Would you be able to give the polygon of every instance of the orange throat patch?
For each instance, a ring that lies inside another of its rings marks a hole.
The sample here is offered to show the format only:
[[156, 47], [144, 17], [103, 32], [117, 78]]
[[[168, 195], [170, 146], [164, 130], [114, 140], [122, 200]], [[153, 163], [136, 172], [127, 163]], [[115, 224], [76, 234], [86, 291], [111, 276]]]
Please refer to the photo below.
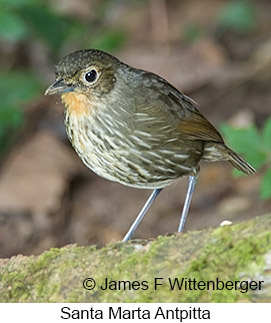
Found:
[[62, 102], [64, 103], [68, 113], [70, 114], [74, 114], [78, 117], [92, 112], [91, 105], [86, 95], [80, 93], [72, 92], [66, 92], [68, 93], [63, 93], [61, 96]]

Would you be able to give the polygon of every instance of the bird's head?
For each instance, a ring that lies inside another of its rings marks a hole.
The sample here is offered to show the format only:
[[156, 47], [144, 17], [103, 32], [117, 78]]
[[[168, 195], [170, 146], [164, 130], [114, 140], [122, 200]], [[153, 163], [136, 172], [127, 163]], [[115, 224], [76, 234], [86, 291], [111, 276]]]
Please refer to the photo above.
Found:
[[82, 50], [71, 53], [63, 58], [56, 67], [56, 81], [46, 89], [45, 95], [61, 94], [65, 93], [74, 92], [74, 94], [82, 94], [87, 96], [91, 101], [91, 98], [100, 97], [106, 93], [110, 92], [114, 86], [116, 79], [115, 75], [118, 68], [122, 63], [114, 57], [104, 52], [97, 50]]

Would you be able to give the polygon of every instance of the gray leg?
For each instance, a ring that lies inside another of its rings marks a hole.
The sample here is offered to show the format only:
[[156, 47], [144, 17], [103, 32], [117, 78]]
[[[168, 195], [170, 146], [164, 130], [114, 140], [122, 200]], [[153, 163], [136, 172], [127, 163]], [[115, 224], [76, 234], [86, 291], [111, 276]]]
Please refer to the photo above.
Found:
[[195, 176], [189, 176], [188, 188], [187, 191], [184, 204], [180, 221], [179, 225], [178, 232], [182, 232], [184, 229], [185, 224], [188, 213], [190, 206], [194, 190], [198, 180], [198, 174]]
[[158, 195], [162, 190], [163, 189], [155, 189], [147, 201], [138, 215], [136, 219], [125, 236], [122, 241], [124, 242], [130, 240], [135, 231], [142, 220], [150, 207]]

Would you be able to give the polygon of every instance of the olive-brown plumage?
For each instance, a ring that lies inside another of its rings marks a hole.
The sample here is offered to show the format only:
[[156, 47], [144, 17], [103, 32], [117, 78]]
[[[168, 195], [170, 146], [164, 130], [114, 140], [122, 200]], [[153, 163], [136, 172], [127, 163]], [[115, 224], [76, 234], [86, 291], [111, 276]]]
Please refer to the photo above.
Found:
[[193, 179], [197, 178], [200, 160], [212, 161], [227, 160], [235, 167], [248, 174], [253, 174], [256, 170], [226, 146], [220, 134], [215, 128], [198, 110], [194, 102], [175, 88], [162, 78], [152, 73], [130, 67], [109, 54], [95, 50], [82, 50], [70, 54], [63, 58], [56, 67], [56, 82], [47, 89], [46, 94], [61, 93], [62, 100], [65, 105], [65, 123], [67, 134], [72, 145], [84, 163], [97, 174], [109, 180], [115, 181], [132, 187], [160, 189], [170, 184], [177, 178], [184, 175], [188, 175]]

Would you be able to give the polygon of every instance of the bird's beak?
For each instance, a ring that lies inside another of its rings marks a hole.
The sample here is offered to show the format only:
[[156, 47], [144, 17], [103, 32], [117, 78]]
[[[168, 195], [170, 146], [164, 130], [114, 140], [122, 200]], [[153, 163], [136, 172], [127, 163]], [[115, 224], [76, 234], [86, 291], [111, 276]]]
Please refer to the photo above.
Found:
[[45, 95], [50, 95], [62, 93], [66, 92], [70, 92], [74, 91], [74, 87], [70, 85], [66, 84], [62, 78], [60, 78], [60, 79], [56, 81], [47, 88], [45, 92]]

